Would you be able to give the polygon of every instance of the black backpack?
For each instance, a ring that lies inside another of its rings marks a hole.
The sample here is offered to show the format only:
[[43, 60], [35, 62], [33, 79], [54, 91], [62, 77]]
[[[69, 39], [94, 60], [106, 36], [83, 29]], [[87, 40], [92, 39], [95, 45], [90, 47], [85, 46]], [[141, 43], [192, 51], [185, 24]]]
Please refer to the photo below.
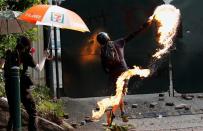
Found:
[[102, 63], [104, 63], [104, 66], [108, 68], [110, 68], [114, 66], [120, 62], [119, 54], [118, 53], [115, 46], [111, 40], [110, 42], [103, 47], [102, 47], [101, 51], [101, 55]]

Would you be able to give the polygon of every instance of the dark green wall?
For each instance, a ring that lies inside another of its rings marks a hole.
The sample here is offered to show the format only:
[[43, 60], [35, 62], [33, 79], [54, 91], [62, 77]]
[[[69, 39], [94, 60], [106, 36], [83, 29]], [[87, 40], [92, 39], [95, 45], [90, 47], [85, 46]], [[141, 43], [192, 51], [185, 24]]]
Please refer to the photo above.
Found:
[[203, 19], [203, 15], [201, 12], [203, 11], [202, 4], [203, 6], [203, 1], [201, 0], [175, 0], [172, 4], [176, 5], [181, 10], [183, 22], [183, 34], [184, 38], [181, 41], [177, 42], [177, 50], [173, 55], [174, 74], [174, 78], [175, 86], [179, 92], [203, 92], [203, 76], [202, 78], [203, 70], [203, 59], [202, 61], [203, 55], [203, 36], [202, 38], [203, 30], [203, 25], [202, 23]]
[[[122, 37], [135, 30], [152, 14], [155, 7], [163, 3], [162, 0], [87, 0], [69, 0], [66, 2], [62, 3], [62, 6], [74, 11], [80, 15], [91, 30], [91, 33], [84, 33], [68, 30], [61, 30], [62, 54], [63, 83], [65, 95], [71, 97], [79, 97], [100, 96], [104, 95], [103, 90], [107, 85], [108, 76], [103, 72], [100, 62], [98, 49], [93, 55], [89, 51], [85, 53], [81, 51], [86, 45], [91, 44], [91, 40], [88, 44], [87, 40], [91, 35], [99, 29], [100, 30], [108, 32], [113, 40]], [[203, 56], [202, 49], [202, 41], [201, 37], [202, 27], [200, 23], [203, 18], [201, 14], [201, 0], [176, 0], [172, 3], [177, 6], [182, 11], [183, 27], [183, 39], [176, 42], [177, 50], [172, 52], [172, 60], [174, 68], [174, 85], [177, 90], [183, 92], [200, 91], [202, 86], [201, 75], [193, 76], [199, 73], [203, 73], [201, 56]], [[153, 26], [151, 28], [139, 35], [132, 41], [125, 46], [125, 55], [128, 66], [131, 67], [135, 65], [141, 66], [147, 68], [151, 59], [151, 55], [154, 53], [156, 46], [154, 35], [154, 29]], [[159, 63], [159, 69], [152, 77], [142, 80], [135, 77], [130, 80], [129, 89], [129, 93], [133, 94], [136, 93], [150, 93], [166, 91], [168, 90], [169, 83], [168, 74], [168, 60], [167, 57]], [[96, 59], [94, 59], [85, 63], [81, 59], [92, 55]]]

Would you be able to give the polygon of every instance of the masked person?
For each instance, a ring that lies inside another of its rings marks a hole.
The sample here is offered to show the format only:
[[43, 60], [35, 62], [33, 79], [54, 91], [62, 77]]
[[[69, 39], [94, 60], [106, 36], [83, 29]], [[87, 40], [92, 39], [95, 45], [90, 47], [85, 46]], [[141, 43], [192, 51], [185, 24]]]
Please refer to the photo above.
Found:
[[[130, 41], [131, 40], [138, 34], [150, 25], [150, 23], [152, 22], [148, 21], [145, 23], [136, 31], [123, 38], [113, 41], [111, 40], [109, 36], [106, 32], [102, 32], [98, 33], [97, 38], [97, 40], [101, 47], [101, 55], [100, 53], [101, 59], [101, 63], [104, 70], [110, 77], [110, 85], [107, 90], [106, 88], [106, 94], [108, 95], [113, 95], [111, 94], [115, 93], [116, 87], [116, 82], [117, 78], [121, 75], [121, 73], [126, 71], [127, 69], [128, 71], [128, 67], [125, 60], [124, 55], [124, 49], [125, 43]], [[119, 105], [115, 105], [109, 113], [107, 110], [107, 122], [108, 126], [110, 126], [115, 116], [115, 113], [118, 108], [119, 107], [120, 107], [121, 113], [121, 115], [123, 122], [128, 122], [128, 118], [124, 110], [124, 105], [123, 96], [127, 93], [127, 89], [128, 81], [125, 81], [125, 83], [123, 89], [123, 95], [120, 101]], [[109, 88], [110, 86], [110, 90]]]
[[28, 67], [31, 67], [37, 70], [37, 71], [41, 71], [44, 66], [45, 61], [48, 55], [49, 54], [45, 51], [42, 59], [40, 63], [38, 64], [35, 62], [32, 56], [33, 50], [32, 52], [31, 44], [30, 40], [26, 37], [22, 36], [17, 40], [17, 45], [13, 51], [9, 50], [6, 52], [6, 56], [4, 68], [5, 88], [8, 101], [10, 116], [7, 128], [7, 131], [11, 131], [13, 124], [13, 113], [15, 109], [14, 105], [13, 94], [14, 94], [13, 89], [15, 87], [11, 87], [11, 84], [12, 80], [10, 75], [10, 71], [11, 67], [15, 66], [22, 67], [20, 70], [20, 93], [21, 101], [25, 108], [29, 116], [29, 118], [28, 131], [35, 131], [37, 130], [36, 119], [36, 106], [30, 91], [30, 86], [34, 85], [33, 84], [29, 74]]

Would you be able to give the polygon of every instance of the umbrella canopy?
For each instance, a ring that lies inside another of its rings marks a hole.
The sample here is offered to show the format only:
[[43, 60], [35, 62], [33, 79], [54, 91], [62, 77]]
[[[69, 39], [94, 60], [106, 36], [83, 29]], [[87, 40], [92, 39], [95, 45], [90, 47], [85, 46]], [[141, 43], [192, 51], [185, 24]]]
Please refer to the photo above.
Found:
[[0, 35], [3, 35], [13, 33], [21, 33], [25, 31], [34, 27], [34, 25], [18, 19], [16, 18], [22, 13], [18, 11], [14, 11], [8, 10], [6, 11], [0, 11]]
[[89, 29], [79, 15], [72, 11], [55, 5], [35, 5], [27, 10], [27, 11], [18, 17], [18, 19], [22, 20], [38, 25], [42, 25], [53, 26], [55, 27], [69, 29], [84, 32], [89, 32]]

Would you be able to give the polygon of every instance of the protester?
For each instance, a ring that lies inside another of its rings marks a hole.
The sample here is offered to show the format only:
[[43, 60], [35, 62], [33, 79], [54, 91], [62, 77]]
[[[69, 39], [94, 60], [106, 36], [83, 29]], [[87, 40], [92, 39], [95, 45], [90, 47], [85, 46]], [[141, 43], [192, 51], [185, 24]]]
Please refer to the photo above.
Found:
[[12, 130], [13, 122], [13, 113], [15, 109], [14, 104], [14, 98], [13, 100], [14, 92], [13, 87], [11, 87], [12, 80], [11, 77], [10, 73], [11, 71], [11, 67], [16, 66], [21, 67], [20, 70], [20, 93], [21, 101], [25, 108], [29, 116], [29, 118], [28, 131], [35, 131], [37, 130], [36, 119], [36, 115], [37, 115], [35, 103], [31, 94], [30, 90], [30, 86], [34, 85], [33, 84], [29, 74], [28, 67], [31, 67], [37, 70], [37, 71], [41, 71], [43, 69], [45, 61], [48, 55], [49, 54], [45, 51], [44, 50], [44, 55], [40, 63], [38, 65], [34, 60], [32, 54], [33, 53], [33, 49], [31, 48], [31, 44], [30, 40], [26, 37], [25, 36], [21, 36], [17, 41], [17, 45], [13, 51], [9, 50], [6, 53], [5, 63], [4, 68], [5, 88], [8, 101], [9, 107], [10, 116], [7, 128], [7, 131], [11, 131]]
[[[138, 34], [141, 32], [150, 25], [150, 23], [152, 22], [148, 21], [145, 23], [136, 31], [123, 38], [117, 39], [119, 40], [112, 41], [109, 36], [106, 32], [102, 32], [98, 33], [97, 38], [97, 40], [101, 47], [101, 63], [104, 70], [110, 76], [110, 80], [109, 81], [110, 85], [106, 91], [105, 91], [107, 95], [113, 95], [111, 94], [115, 93], [116, 87], [116, 82], [117, 78], [121, 75], [121, 73], [126, 71], [127, 69], [128, 71], [128, 67], [125, 60], [124, 55], [124, 49], [125, 43], [130, 41], [131, 40]], [[111, 115], [107, 115], [107, 122], [108, 126], [110, 126], [115, 116], [115, 113], [119, 106], [121, 111], [121, 116], [123, 120], [123, 122], [127, 122], [128, 120], [128, 118], [124, 110], [124, 105], [123, 96], [127, 93], [127, 89], [128, 81], [125, 81], [125, 84], [123, 90], [123, 95], [120, 101], [119, 105], [114, 106], [111, 111], [107, 113]]]

